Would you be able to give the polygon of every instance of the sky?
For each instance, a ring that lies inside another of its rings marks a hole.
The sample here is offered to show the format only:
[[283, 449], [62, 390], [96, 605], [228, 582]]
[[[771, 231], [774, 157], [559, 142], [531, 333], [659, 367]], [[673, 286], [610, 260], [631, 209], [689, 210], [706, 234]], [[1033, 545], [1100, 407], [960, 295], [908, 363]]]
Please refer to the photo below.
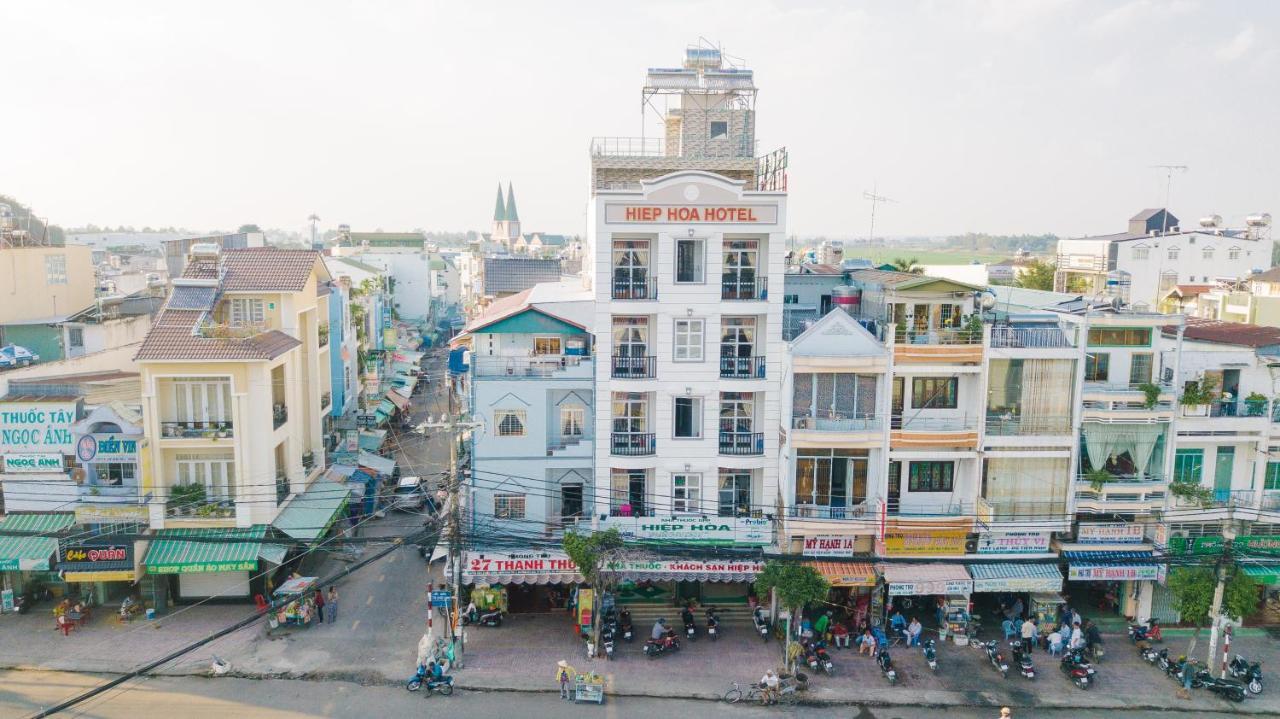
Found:
[[705, 37], [756, 71], [759, 150], [789, 149], [789, 229], [800, 236], [865, 237], [871, 208], [862, 193], [873, 188], [894, 200], [877, 211], [876, 235], [946, 235], [972, 232], [1077, 235], [1121, 231], [1137, 209], [1164, 204], [1166, 174], [1152, 165], [1187, 165], [1173, 177], [1171, 208], [1188, 224], [1205, 214], [1220, 213], [1233, 227], [1254, 211], [1280, 212], [1280, 3], [1215, 0], [939, 0], [852, 2], [801, 0], [527, 2], [257, 1], [209, 2], [0, 2], [6, 100], [0, 115], [0, 188], [56, 223], [231, 229], [243, 223], [301, 231], [314, 211], [325, 228], [346, 222], [355, 230], [488, 230], [497, 182], [513, 182], [525, 231], [582, 232], [588, 192], [590, 137], [641, 135], [640, 89], [646, 68], [679, 66], [685, 48]]

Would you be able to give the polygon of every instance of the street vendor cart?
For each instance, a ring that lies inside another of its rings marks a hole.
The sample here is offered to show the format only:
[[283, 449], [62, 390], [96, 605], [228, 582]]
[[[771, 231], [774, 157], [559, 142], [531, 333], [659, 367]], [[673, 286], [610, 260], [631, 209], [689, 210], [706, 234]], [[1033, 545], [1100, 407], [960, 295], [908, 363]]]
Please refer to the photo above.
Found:
[[593, 672], [587, 675], [577, 675], [575, 682], [574, 699], [575, 703], [582, 702], [593, 702], [602, 705], [604, 698], [604, 678]]
[[315, 597], [318, 590], [318, 577], [293, 577], [285, 582], [273, 592], [271, 605], [267, 613], [268, 625], [272, 630], [282, 626], [298, 626], [309, 627], [320, 620], [319, 612], [316, 606]]

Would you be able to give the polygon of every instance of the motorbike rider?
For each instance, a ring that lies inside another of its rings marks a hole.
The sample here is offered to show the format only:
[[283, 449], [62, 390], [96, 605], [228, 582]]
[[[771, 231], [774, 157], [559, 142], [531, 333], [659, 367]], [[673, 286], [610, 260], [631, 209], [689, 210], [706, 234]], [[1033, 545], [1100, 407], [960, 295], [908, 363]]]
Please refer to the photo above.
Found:
[[1091, 656], [1096, 656], [1098, 649], [1103, 643], [1102, 637], [1100, 631], [1095, 623], [1091, 620], [1087, 620], [1084, 629], [1084, 637], [1087, 650]]
[[694, 615], [691, 606], [687, 605], [682, 609], [681, 616], [683, 625], [687, 627], [694, 624]]
[[651, 634], [651, 639], [655, 641], [661, 641], [666, 635], [668, 631], [665, 618], [659, 618], [654, 625]]

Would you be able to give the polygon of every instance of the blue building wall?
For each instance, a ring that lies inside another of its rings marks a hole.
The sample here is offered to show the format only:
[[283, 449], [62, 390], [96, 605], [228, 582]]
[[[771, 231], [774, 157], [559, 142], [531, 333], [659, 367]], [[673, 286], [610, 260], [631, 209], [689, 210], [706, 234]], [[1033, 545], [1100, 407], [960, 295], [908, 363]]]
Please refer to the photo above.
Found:
[[335, 417], [341, 417], [346, 406], [345, 385], [345, 369], [342, 353], [346, 323], [344, 319], [347, 308], [347, 300], [336, 286], [331, 291], [329, 302], [329, 320], [331, 391], [332, 397], [330, 414]]

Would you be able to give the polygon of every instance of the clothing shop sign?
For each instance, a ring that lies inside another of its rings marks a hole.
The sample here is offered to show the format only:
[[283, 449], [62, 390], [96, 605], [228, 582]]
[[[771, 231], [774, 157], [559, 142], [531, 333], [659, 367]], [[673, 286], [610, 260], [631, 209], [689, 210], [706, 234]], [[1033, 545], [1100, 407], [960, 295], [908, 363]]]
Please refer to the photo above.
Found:
[[817, 535], [805, 537], [802, 554], [806, 556], [817, 557], [852, 557], [855, 551], [856, 537], [837, 535]]
[[1144, 542], [1143, 525], [1129, 523], [1116, 522], [1114, 523], [1082, 523], [1078, 525], [1076, 542], [1080, 544], [1140, 544]]
[[977, 546], [977, 554], [1031, 554], [1049, 552], [1050, 533], [1044, 532], [984, 532], [979, 535]]

